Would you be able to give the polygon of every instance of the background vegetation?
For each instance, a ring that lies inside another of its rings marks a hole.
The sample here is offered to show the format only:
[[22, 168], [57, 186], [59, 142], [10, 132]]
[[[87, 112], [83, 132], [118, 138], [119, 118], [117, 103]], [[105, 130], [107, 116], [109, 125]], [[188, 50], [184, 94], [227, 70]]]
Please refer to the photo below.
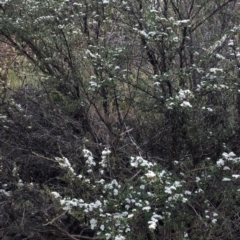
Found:
[[240, 37], [240, 3], [236, 0], [125, 0], [50, 0], [46, 1], [28, 0], [5, 0], [0, 2], [0, 39], [1, 43], [0, 62], [1, 93], [0, 98], [0, 162], [0, 235], [4, 240], [8, 235], [15, 239], [146, 239], [150, 240], [159, 239], [238, 239], [240, 232], [239, 204], [240, 198], [239, 178], [240, 166]]

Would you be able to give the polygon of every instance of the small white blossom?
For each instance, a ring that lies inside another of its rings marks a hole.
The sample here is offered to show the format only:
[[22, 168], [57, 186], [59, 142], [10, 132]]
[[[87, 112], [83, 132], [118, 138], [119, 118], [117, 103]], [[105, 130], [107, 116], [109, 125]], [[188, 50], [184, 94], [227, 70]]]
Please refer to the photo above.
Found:
[[196, 177], [196, 180], [194, 181], [199, 182], [201, 179], [198, 177]]
[[86, 163], [89, 167], [94, 166], [96, 166], [96, 162], [95, 162], [91, 152], [89, 150], [85, 149], [83, 149], [83, 152], [84, 158], [88, 159], [86, 161]]
[[188, 233], [185, 232], [184, 234], [184, 238], [188, 238]]
[[233, 160], [234, 157], [236, 157], [235, 153], [232, 152], [228, 153], [225, 152], [221, 155], [227, 160]]
[[231, 179], [230, 178], [226, 178], [226, 177], [221, 180], [223, 181], [231, 181]]
[[232, 177], [237, 179], [238, 177], [239, 179], [240, 175], [238, 174], [233, 174]]
[[147, 177], [148, 178], [152, 178], [156, 177], [156, 175], [153, 171], [147, 170], [149, 171], [145, 174]]
[[116, 235], [118, 236], [115, 236], [114, 240], [125, 240], [126, 238], [125, 237], [121, 235]]
[[216, 163], [218, 167], [224, 166], [225, 163], [223, 159], [219, 159]]
[[200, 188], [196, 190], [195, 193], [205, 192]]
[[54, 197], [55, 198], [60, 198], [61, 197], [59, 193], [57, 192], [51, 192], [51, 193]]
[[182, 107], [188, 107], [192, 108], [192, 104], [191, 106], [190, 102], [186, 101], [184, 101], [179, 105]]
[[172, 194], [172, 191], [170, 187], [166, 187], [165, 185], [165, 193]]
[[3, 189], [0, 189], [0, 195], [1, 193], [4, 194], [6, 196], [10, 196], [11, 194], [12, 193]]
[[141, 157], [137, 156], [139, 157], [131, 157], [131, 161], [130, 162], [131, 166], [137, 168], [138, 166], [150, 168], [150, 167], [154, 166], [154, 164], [146, 160]]
[[227, 171], [225, 170], [231, 170], [228, 166], [224, 166], [223, 169], [223, 170]]
[[90, 223], [91, 229], [95, 229], [97, 225], [97, 220], [93, 218], [93, 219], [90, 220]]
[[105, 234], [106, 240], [109, 240], [111, 238], [111, 234], [109, 233], [107, 233]]
[[215, 224], [217, 221], [217, 219], [212, 219], [212, 223]]
[[151, 207], [149, 206], [145, 206], [147, 207], [143, 207], [142, 210], [146, 210], [148, 213], [150, 211]]
[[65, 168], [69, 170], [75, 175], [75, 173], [68, 159], [65, 157], [59, 158], [61, 157], [55, 157], [55, 159], [62, 168]]
[[149, 226], [150, 231], [151, 230], [155, 230], [157, 226], [156, 222], [154, 221], [150, 221], [148, 222]]
[[181, 187], [182, 186], [180, 181], [175, 181], [173, 185], [176, 187]]

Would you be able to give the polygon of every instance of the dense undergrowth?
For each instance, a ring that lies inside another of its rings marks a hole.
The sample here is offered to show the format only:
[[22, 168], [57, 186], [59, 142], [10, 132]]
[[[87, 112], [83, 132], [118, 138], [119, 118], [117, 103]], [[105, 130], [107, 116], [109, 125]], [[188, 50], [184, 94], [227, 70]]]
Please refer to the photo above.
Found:
[[[66, 100], [60, 104], [53, 102], [46, 92], [36, 89], [33, 85], [28, 85], [16, 91], [11, 96], [1, 107], [1, 181], [2, 185], [1, 194], [1, 227], [3, 234], [34, 239], [139, 239], [235, 239], [239, 234], [239, 200], [240, 194], [239, 181], [240, 159], [223, 142], [222, 151], [216, 160], [207, 157], [195, 166], [189, 154], [180, 160], [174, 160], [173, 166], [167, 167], [166, 161], [136, 152], [131, 136], [123, 135], [118, 149], [114, 151], [106, 145], [94, 142], [84, 123], [84, 119], [80, 117], [74, 118], [75, 114], [71, 111], [66, 111]], [[121, 152], [121, 146], [124, 150], [127, 144], [131, 154]]]
[[240, 198], [240, 93], [239, 2], [234, 0], [218, 1], [142, 1], [138, 0], [86, 1], [59, 0], [55, 1], [20, 0], [0, 1], [0, 39], [1, 43], [0, 62], [0, 207], [0, 236], [3, 240], [14, 239], [67, 239], [160, 240], [238, 239], [240, 234], [239, 202]]

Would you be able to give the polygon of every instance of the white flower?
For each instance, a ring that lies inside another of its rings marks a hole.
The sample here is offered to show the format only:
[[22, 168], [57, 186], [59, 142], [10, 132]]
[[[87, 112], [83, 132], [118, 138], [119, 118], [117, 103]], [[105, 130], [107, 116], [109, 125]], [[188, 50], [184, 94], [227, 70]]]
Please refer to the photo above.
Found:
[[225, 164], [223, 159], [219, 159], [216, 163], [218, 167], [224, 166], [224, 164]]
[[94, 229], [97, 225], [97, 220], [93, 218], [93, 219], [90, 220], [91, 229]]
[[221, 180], [223, 181], [231, 181], [231, 179], [230, 178], [226, 178], [226, 177]]
[[103, 179], [99, 179], [101, 180], [97, 181], [97, 183], [104, 184], [105, 182], [105, 180]]
[[8, 192], [3, 189], [0, 189], [0, 193], [4, 194], [6, 196], [10, 196], [11, 194], [11, 192]]
[[55, 159], [62, 168], [65, 168], [69, 170], [75, 175], [75, 173], [72, 167], [71, 166], [70, 162], [69, 161], [66, 157], [58, 158], [60, 157], [55, 157]]
[[190, 22], [190, 19], [186, 19], [184, 20], [179, 20], [174, 23], [176, 25], [185, 24]]
[[184, 234], [184, 238], [188, 238], [188, 233], [185, 232]]
[[[176, 94], [176, 99], [180, 100], [184, 102], [184, 99], [186, 102], [186, 99], [190, 99], [194, 97], [193, 93], [189, 90], [188, 89], [184, 90], [180, 89], [177, 95]], [[184, 103], [182, 103], [183, 105], [184, 107]], [[187, 105], [189, 104], [191, 103], [187, 103]]]
[[147, 207], [142, 208], [142, 210], [146, 210], [148, 213], [151, 208], [150, 206], [145, 206]]
[[196, 190], [195, 193], [205, 192], [200, 188]]
[[130, 162], [131, 166], [137, 168], [138, 166], [150, 168], [150, 167], [154, 166], [154, 164], [146, 160], [141, 157], [137, 156], [138, 157], [131, 157], [131, 161]]
[[170, 187], [165, 186], [165, 193], [172, 194], [172, 191]]
[[105, 148], [102, 152], [102, 154], [103, 156], [108, 155], [112, 152], [110, 150]]
[[107, 233], [105, 234], [106, 240], [109, 240], [111, 238], [111, 234], [109, 233]]
[[149, 229], [154, 230], [156, 229], [157, 225], [155, 221], [149, 221], [148, 223], [149, 225]]
[[233, 174], [232, 177], [235, 178], [239, 178], [240, 175], [236, 174]]
[[55, 198], [60, 198], [61, 197], [59, 193], [55, 192], [51, 192], [51, 193], [54, 197]]
[[20, 178], [17, 184], [19, 186], [23, 186], [24, 185], [22, 180]]
[[224, 166], [223, 169], [223, 170], [227, 171], [225, 170], [231, 170], [228, 166]]
[[212, 219], [212, 223], [215, 224], [217, 221], [217, 219]]
[[198, 177], [196, 177], [196, 180], [194, 181], [199, 182], [201, 179]]
[[89, 150], [85, 149], [83, 149], [84, 157], [87, 158], [86, 163], [88, 166], [92, 166], [90, 165], [95, 166], [96, 164], [96, 162], [95, 162], [91, 152]]
[[215, 74], [217, 73], [215, 72], [223, 72], [223, 69], [215, 68], [210, 68], [209, 71]]
[[117, 237], [116, 235], [114, 239], [117, 240], [125, 240], [126, 238], [125, 237], [121, 235], [117, 235]]
[[234, 160], [231, 158], [236, 157], [236, 154], [232, 152], [228, 153], [224, 152], [222, 155], [225, 159], [230, 160]]
[[152, 178], [156, 177], [156, 175], [153, 171], [147, 170], [149, 171], [145, 174], [147, 177], [148, 178]]
[[181, 187], [182, 186], [180, 181], [175, 181], [173, 185], [176, 187]]
[[182, 107], [188, 107], [192, 108], [192, 106], [188, 101], [184, 101], [179, 105]]
[[135, 206], [140, 207], [142, 207], [142, 203], [138, 203], [140, 202], [136, 203], [135, 202]]

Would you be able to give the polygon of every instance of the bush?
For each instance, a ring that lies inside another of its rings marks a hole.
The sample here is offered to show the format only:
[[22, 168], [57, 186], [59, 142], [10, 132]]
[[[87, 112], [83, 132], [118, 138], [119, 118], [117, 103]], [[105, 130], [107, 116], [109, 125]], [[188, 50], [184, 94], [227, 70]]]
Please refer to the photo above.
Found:
[[[1, 226], [3, 234], [21, 238], [43, 239], [48, 238], [91, 239], [234, 239], [238, 238], [238, 209], [239, 135], [240, 104], [239, 85], [239, 4], [231, 0], [222, 2], [210, 1], [138, 1], [70, 1], [66, 0], [52, 1], [23, 1], [13, 0], [0, 3], [0, 40], [15, 53], [8, 57], [2, 57], [4, 77], [1, 90], [0, 122], [1, 166], [0, 180], [3, 185], [0, 195], [2, 202]], [[24, 81], [23, 70], [27, 81], [33, 83], [16, 88], [8, 82], [13, 77]], [[17, 65], [15, 59], [21, 60]]]

